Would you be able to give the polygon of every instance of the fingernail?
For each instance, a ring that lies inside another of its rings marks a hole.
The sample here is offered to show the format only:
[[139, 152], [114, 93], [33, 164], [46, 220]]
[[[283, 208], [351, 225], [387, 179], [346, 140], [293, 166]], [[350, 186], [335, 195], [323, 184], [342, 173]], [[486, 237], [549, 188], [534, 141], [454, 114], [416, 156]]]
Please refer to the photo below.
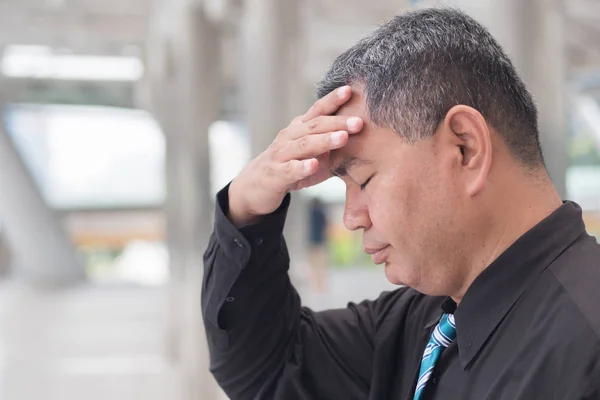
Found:
[[358, 130], [360, 126], [361, 120], [359, 117], [350, 117], [346, 122], [347, 127], [351, 130], [353, 131]]
[[337, 92], [338, 96], [340, 99], [344, 98], [347, 92], [348, 88], [349, 87], [345, 86], [340, 88], [339, 88]]
[[338, 144], [341, 143], [346, 132], [342, 131], [338, 131], [331, 134], [331, 139], [334, 144]]

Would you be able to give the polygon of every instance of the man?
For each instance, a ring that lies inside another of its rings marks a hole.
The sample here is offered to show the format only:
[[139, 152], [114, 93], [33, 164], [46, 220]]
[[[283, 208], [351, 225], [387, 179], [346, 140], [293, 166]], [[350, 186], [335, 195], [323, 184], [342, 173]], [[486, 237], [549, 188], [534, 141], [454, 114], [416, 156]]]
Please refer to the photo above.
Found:
[[328, 249], [327, 248], [327, 235], [328, 223], [325, 203], [319, 197], [314, 197], [309, 204], [309, 233], [308, 237], [309, 267], [309, 278], [310, 288], [313, 293], [326, 293], [327, 279]]
[[[279, 133], [272, 145], [254, 160], [217, 197], [215, 232], [206, 251], [203, 308], [214, 376], [232, 399], [458, 399], [465, 400], [600, 399], [600, 246], [585, 231], [578, 205], [561, 201], [546, 172], [539, 144], [535, 104], [504, 52], [486, 30], [470, 18], [455, 10], [425, 10], [398, 16], [339, 57], [319, 85], [319, 102]], [[347, 228], [363, 230], [364, 249], [377, 264], [385, 263], [385, 274], [392, 283], [408, 285], [369, 301], [319, 313], [304, 308], [287, 275], [289, 261], [282, 233], [290, 192], [320, 182], [333, 174], [342, 178], [347, 187], [344, 221]]]

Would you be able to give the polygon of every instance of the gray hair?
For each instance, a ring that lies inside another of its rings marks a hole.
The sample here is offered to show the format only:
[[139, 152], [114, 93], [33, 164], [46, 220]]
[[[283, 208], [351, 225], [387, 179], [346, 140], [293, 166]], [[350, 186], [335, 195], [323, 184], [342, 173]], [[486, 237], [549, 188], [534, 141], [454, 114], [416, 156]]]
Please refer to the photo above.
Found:
[[316, 94], [320, 97], [343, 85], [363, 85], [370, 119], [378, 126], [392, 128], [408, 141], [413, 142], [432, 136], [448, 111], [455, 105], [463, 104], [478, 110], [490, 125], [498, 131], [513, 154], [526, 167], [538, 167], [544, 164], [537, 125], [537, 110], [531, 95], [518, 75], [512, 63], [501, 47], [483, 26], [462, 12], [451, 8], [418, 10], [397, 16], [339, 56], [318, 85]]

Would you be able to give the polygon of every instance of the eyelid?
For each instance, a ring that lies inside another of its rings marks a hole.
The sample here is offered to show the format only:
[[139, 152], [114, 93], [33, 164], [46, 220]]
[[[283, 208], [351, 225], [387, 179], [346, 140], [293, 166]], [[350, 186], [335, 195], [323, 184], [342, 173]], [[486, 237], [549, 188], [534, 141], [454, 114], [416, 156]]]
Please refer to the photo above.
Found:
[[370, 176], [364, 183], [360, 185], [360, 189], [363, 190], [365, 189], [368, 184], [371, 180], [373, 176]]

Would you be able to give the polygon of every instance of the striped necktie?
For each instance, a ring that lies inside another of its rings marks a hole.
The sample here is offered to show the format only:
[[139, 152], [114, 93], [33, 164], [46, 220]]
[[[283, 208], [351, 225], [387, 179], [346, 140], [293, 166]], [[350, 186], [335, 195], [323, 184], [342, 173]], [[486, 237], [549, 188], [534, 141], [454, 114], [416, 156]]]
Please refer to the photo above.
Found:
[[434, 369], [435, 365], [444, 349], [448, 347], [452, 341], [456, 338], [456, 326], [453, 314], [443, 314], [438, 324], [435, 328], [426, 347], [422, 358], [419, 376], [415, 393], [414, 400], [421, 400], [425, 387], [431, 376]]

